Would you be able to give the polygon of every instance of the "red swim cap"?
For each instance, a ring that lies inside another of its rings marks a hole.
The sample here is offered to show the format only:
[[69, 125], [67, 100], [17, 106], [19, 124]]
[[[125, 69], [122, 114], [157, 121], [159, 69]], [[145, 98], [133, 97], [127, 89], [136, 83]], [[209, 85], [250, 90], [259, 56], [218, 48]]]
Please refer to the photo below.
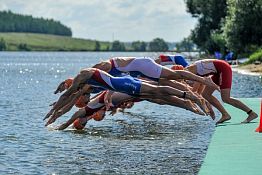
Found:
[[85, 126], [87, 122], [87, 118], [86, 117], [84, 118], [78, 118], [74, 121], [73, 126], [74, 128], [78, 130], [82, 130]]
[[180, 65], [174, 65], [170, 68], [173, 70], [184, 70], [184, 67]]
[[86, 98], [83, 94], [82, 96], [80, 96], [75, 104], [76, 107], [81, 108], [82, 108], [86, 106], [85, 99]]
[[103, 120], [105, 115], [105, 111], [104, 110], [100, 110], [98, 111], [92, 115], [92, 117], [95, 121], [99, 121]]
[[73, 82], [73, 78], [69, 78], [64, 81], [65, 83], [65, 88], [67, 89], [71, 86]]

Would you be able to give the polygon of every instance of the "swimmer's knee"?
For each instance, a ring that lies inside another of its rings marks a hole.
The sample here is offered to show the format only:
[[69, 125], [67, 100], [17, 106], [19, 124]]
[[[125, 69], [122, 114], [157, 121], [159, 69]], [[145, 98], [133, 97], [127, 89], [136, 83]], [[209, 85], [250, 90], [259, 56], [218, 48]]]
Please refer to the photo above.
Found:
[[231, 100], [230, 97], [222, 97], [222, 101], [225, 103], [230, 103]]

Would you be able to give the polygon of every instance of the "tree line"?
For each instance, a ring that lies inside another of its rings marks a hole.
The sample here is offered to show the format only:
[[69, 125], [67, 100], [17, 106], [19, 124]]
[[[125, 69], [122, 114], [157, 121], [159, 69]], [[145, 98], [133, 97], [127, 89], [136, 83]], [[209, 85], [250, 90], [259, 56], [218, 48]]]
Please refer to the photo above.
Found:
[[197, 26], [193, 29], [189, 38], [202, 50], [208, 53], [213, 54], [216, 50], [224, 53], [228, 50], [234, 51], [234, 53], [237, 53], [242, 56], [248, 55], [261, 48], [262, 42], [262, 0], [185, 0], [188, 12], [192, 14], [192, 16], [198, 19]]
[[148, 43], [143, 41], [135, 41], [131, 43], [131, 48], [127, 48], [125, 44], [117, 40], [112, 43], [110, 50], [113, 51], [148, 51], [156, 51], [154, 52], [161, 51], [168, 51], [169, 49], [168, 44], [164, 41], [165, 40], [160, 38], [156, 38], [154, 39]]
[[128, 47], [127, 44], [118, 40], [113, 41], [105, 50], [101, 50], [101, 46], [99, 41], [95, 41], [95, 44], [94, 51], [136, 51], [140, 52], [151, 51], [162, 51], [164, 52], [169, 50], [168, 44], [162, 39], [160, 38], [156, 38], [149, 42], [149, 43], [142, 41], [134, 41], [131, 43], [131, 47]]
[[72, 32], [70, 28], [62, 24], [58, 21], [52, 20], [54, 19], [35, 18], [30, 15], [25, 15], [15, 14], [10, 11], [0, 11], [0, 32], [17, 32], [34, 33], [49, 34], [67, 36], [72, 36]]
[[[94, 49], [88, 50], [91, 51], [134, 51], [143, 52], [147, 51], [162, 52], [169, 51], [169, 49], [168, 45], [163, 39], [159, 38], [156, 38], [149, 42], [139, 41], [135, 41], [130, 44], [130, 47], [128, 43], [121, 42], [117, 40], [111, 43], [110, 42], [106, 48], [103, 47], [102, 49], [101, 44], [99, 41], [95, 41], [94, 44]], [[0, 38], [0, 51], [3, 51], [8, 50], [8, 42], [7, 42], [2, 38]], [[25, 51], [29, 51], [31, 50], [26, 43], [19, 43], [17, 47], [18, 50]]]

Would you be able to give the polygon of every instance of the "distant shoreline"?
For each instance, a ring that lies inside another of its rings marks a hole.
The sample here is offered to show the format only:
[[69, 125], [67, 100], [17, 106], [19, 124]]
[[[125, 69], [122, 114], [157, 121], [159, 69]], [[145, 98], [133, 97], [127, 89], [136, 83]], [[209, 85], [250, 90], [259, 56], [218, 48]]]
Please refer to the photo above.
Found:
[[242, 74], [253, 75], [261, 76], [262, 74], [262, 64], [254, 65], [256, 64], [249, 64], [247, 65], [241, 65], [234, 67], [232, 67], [233, 72], [234, 71]]

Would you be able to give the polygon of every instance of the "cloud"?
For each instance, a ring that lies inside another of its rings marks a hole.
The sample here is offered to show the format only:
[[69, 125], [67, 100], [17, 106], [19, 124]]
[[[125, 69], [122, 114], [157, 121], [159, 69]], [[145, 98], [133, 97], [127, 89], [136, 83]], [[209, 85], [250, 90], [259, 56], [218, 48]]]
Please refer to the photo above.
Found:
[[163, 38], [167, 41], [178, 41], [189, 35], [190, 31], [196, 23], [196, 20], [191, 18], [190, 14], [186, 14], [185, 4], [183, 0], [149, 0], [127, 0], [123, 1], [119, 0], [90, 0], [92, 1], [80, 0], [75, 1], [69, 0], [56, 0], [55, 2], [52, 0], [27, 0], [23, 1], [15, 0], [0, 0], [0, 9], [9, 9], [14, 12], [31, 15], [37, 17], [52, 18], [60, 21], [72, 29], [74, 37], [87, 38], [102, 40], [112, 41], [113, 37], [121, 41], [127, 41], [142, 40], [149, 41], [157, 37]]
[[4, 4], [0, 3], [0, 8], [1, 12], [3, 10], [8, 10], [8, 7]]

